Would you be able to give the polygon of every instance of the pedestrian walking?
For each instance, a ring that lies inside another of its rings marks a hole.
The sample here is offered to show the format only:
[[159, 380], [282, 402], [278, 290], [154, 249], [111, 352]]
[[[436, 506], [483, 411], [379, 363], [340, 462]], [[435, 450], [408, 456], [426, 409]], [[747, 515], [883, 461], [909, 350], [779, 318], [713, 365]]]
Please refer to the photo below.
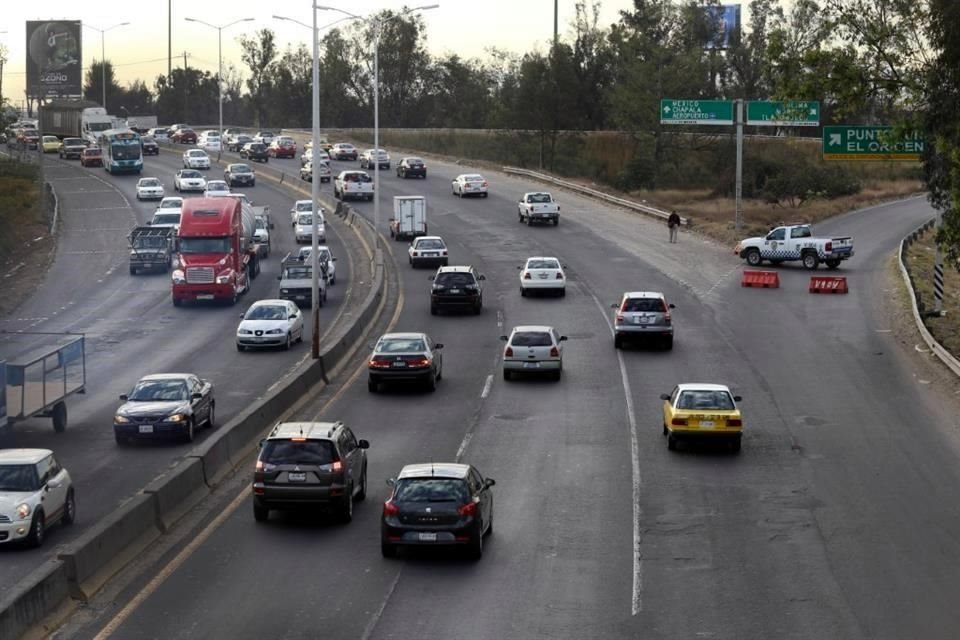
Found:
[[669, 238], [670, 243], [678, 243], [678, 232], [681, 222], [681, 218], [674, 209], [668, 218]]

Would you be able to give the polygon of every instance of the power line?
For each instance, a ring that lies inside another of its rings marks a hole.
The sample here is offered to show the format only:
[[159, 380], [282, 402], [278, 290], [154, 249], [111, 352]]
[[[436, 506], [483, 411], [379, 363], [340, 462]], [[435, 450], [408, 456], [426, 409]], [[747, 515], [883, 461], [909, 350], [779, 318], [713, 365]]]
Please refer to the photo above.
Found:
[[[166, 62], [168, 58], [164, 57], [150, 60], [132, 62], [116, 64], [110, 63], [113, 68], [156, 63], [159, 62]], [[20, 72], [7, 72], [7, 75], [26, 75], [25, 70]], [[187, 54], [187, 58], [192, 58], [192, 54]]]

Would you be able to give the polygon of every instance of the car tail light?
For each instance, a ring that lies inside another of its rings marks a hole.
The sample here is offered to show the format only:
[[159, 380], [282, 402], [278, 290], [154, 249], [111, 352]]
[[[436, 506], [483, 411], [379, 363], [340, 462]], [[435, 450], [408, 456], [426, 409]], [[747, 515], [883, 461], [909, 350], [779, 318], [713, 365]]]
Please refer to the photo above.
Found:
[[261, 459], [256, 461], [255, 470], [258, 471], [263, 471], [264, 467], [264, 463]]
[[475, 502], [472, 501], [465, 504], [458, 508], [458, 514], [464, 517], [475, 517], [477, 514], [477, 506]]
[[730, 427], [741, 427], [742, 425], [742, 419], [737, 418], [735, 419], [728, 419], [727, 422], [727, 426]]
[[379, 356], [376, 356], [369, 361], [369, 366], [372, 368], [388, 368], [392, 365], [389, 360]]
[[550, 348], [550, 357], [559, 357], [560, 353], [558, 347], [554, 346]]
[[623, 313], [619, 312], [618, 312], [615, 317], [615, 324], [622, 324], [624, 321], [624, 317]]
[[512, 347], [508, 346], [505, 351], [505, 356], [508, 357], [513, 357], [514, 353]]
[[686, 418], [678, 418], [676, 417], [671, 420], [671, 424], [674, 426], [687, 426], [688, 422]]
[[395, 516], [399, 515], [400, 511], [398, 506], [392, 502], [392, 499], [386, 501], [383, 506], [383, 516], [386, 517]]
[[832, 250], [832, 242], [829, 241], [825, 243], [825, 252], [831, 252]]
[[559, 272], [556, 275], [555, 279], [559, 279], [557, 280], [563, 279], [563, 274]]
[[419, 255], [417, 251], [413, 251], [412, 254], [413, 257], [418, 257], [418, 255]]
[[488, 184], [485, 180], [482, 184], [483, 187], [487, 187], [488, 185]]
[[446, 256], [447, 254], [447, 250], [442, 250], [441, 253], [441, 255]]
[[338, 460], [332, 463], [331, 468], [332, 472], [337, 473], [337, 472], [341, 472], [343, 470], [343, 466], [342, 461]]
[[524, 275], [524, 279], [532, 279], [531, 276], [532, 275], [528, 272], [527, 271]]
[[418, 358], [411, 358], [407, 360], [408, 364], [415, 367], [423, 367], [431, 365], [431, 359], [424, 357], [420, 357]]

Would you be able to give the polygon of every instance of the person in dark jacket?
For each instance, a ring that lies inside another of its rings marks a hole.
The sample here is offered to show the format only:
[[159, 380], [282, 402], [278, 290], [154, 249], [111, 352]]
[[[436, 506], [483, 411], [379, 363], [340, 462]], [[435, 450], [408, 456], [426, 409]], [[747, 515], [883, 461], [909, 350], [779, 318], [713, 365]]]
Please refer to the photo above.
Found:
[[678, 232], [681, 222], [681, 218], [674, 209], [670, 215], [667, 222], [669, 230], [669, 239], [670, 243], [678, 243]]

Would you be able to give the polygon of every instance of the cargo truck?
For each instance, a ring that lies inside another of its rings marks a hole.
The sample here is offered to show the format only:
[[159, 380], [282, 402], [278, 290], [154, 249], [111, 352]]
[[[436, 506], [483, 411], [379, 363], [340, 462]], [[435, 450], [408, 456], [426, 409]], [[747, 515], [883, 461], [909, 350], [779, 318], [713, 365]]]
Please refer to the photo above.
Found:
[[251, 280], [255, 279], [260, 270], [260, 248], [255, 239], [256, 215], [251, 207], [234, 198], [192, 198], [184, 200], [179, 230], [177, 267], [172, 274], [172, 297], [174, 306], [181, 306], [184, 302], [203, 301], [222, 301], [234, 305], [240, 296], [249, 290]]
[[52, 100], [47, 104], [40, 107], [40, 131], [45, 135], [55, 135], [62, 138], [69, 137], [79, 137], [91, 144], [97, 144], [99, 134], [112, 128], [113, 119], [103, 107], [98, 106], [95, 102], [84, 100]]
[[394, 217], [389, 219], [390, 236], [397, 240], [410, 240], [414, 238], [427, 235], [426, 206], [425, 196], [395, 196], [394, 201]]

